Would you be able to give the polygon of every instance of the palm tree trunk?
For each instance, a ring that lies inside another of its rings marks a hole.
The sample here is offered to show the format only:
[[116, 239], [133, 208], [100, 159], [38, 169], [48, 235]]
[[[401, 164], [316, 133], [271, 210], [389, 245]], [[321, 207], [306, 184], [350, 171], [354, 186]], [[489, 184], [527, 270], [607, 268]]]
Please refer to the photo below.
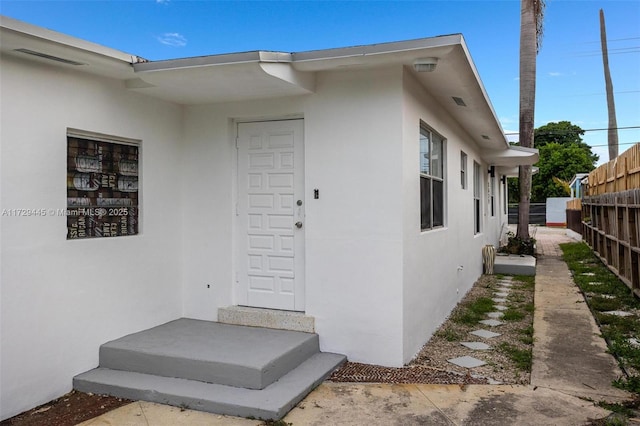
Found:
[[600, 27], [602, 52], [604, 69], [607, 103], [609, 125], [608, 123], [608, 142], [609, 160], [615, 159], [618, 155], [618, 142], [617, 123], [612, 83], [609, 66], [605, 24], [604, 13], [602, 9], [600, 9]]
[[[536, 58], [538, 47], [538, 29], [535, 3], [540, 0], [521, 0], [520, 58], [520, 96], [519, 137], [520, 145], [524, 147], [534, 147], [534, 121], [536, 74]], [[517, 233], [517, 237], [523, 240], [529, 240], [529, 211], [531, 191], [531, 166], [520, 166], [519, 173], [520, 196]]]

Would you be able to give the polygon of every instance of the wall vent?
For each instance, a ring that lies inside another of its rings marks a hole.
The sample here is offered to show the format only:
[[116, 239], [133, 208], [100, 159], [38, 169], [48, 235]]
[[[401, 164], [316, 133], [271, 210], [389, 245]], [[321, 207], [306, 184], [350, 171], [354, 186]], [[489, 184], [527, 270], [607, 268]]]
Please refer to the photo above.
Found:
[[77, 66], [81, 65], [85, 65], [84, 63], [78, 62], [71, 60], [54, 56], [47, 54], [27, 49], [23, 48], [15, 49], [15, 51], [46, 59], [67, 64]]
[[463, 100], [462, 98], [453, 96], [455, 97], [451, 97], [458, 106], [462, 106], [466, 107], [467, 106]]

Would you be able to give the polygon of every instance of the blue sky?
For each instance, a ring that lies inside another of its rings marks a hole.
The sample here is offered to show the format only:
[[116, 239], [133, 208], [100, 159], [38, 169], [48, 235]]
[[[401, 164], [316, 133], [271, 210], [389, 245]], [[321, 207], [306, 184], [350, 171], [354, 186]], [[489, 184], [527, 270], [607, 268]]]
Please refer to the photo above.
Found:
[[[457, 33], [462, 33], [505, 132], [518, 132], [518, 83], [519, 1], [323, 1], [191, 1], [169, 0], [105, 1], [23, 1], [0, 0], [1, 14], [153, 60], [178, 58], [255, 50], [271, 50], [291, 52], [385, 42]], [[538, 57], [536, 127], [552, 121], [568, 120], [587, 130], [584, 139], [601, 158], [601, 163], [608, 160], [606, 131], [597, 130], [608, 126], [599, 30], [599, 8], [605, 11], [610, 64], [614, 88], [621, 153], [640, 139], [640, 129], [621, 129], [625, 127], [640, 127], [640, 1], [547, 0], [542, 48]]]

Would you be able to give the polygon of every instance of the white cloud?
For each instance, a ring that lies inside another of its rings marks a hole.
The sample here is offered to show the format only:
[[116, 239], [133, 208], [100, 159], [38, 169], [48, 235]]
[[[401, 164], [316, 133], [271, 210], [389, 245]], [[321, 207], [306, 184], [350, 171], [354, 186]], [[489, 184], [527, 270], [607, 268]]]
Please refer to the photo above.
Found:
[[171, 1], [169, 0], [156, 0], [156, 3], [159, 4], [167, 4]]
[[564, 75], [563, 73], [557, 72], [549, 72], [548, 75], [552, 77], [558, 77]]
[[170, 46], [179, 47], [184, 47], [187, 43], [187, 39], [182, 35], [178, 33], [165, 33], [162, 35], [157, 37], [158, 41], [163, 44]]

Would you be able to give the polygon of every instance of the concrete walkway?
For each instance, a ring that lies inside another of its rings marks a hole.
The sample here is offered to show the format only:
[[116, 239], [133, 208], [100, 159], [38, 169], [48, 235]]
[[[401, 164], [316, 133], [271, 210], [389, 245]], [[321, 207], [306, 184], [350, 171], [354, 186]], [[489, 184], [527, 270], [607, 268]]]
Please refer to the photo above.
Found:
[[[561, 229], [539, 228], [536, 234], [540, 255], [537, 266], [534, 322], [535, 338], [533, 358], [532, 384], [528, 386], [492, 385], [407, 385], [323, 383], [285, 417], [283, 421], [298, 425], [514, 425], [582, 425], [590, 419], [605, 417], [608, 413], [588, 400], [618, 401], [627, 397], [626, 393], [611, 387], [611, 381], [621, 374], [613, 358], [605, 352], [606, 348], [593, 319], [577, 288], [573, 283], [566, 265], [561, 259], [558, 244], [570, 240]], [[263, 422], [192, 411], [145, 402], [135, 402], [87, 422], [82, 425], [258, 425]]]

